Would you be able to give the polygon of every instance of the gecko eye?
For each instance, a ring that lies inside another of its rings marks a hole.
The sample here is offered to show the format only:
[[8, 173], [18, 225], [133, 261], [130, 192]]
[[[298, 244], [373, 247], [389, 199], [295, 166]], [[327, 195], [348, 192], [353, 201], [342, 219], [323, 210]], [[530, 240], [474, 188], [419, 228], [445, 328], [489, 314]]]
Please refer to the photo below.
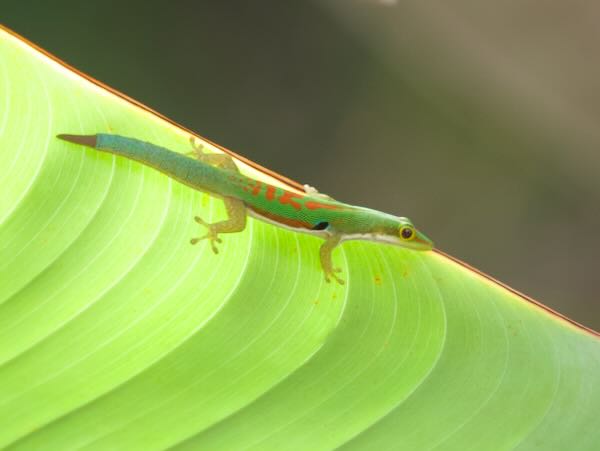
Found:
[[411, 226], [402, 226], [400, 230], [400, 237], [404, 240], [410, 240], [414, 239], [415, 235], [414, 228]]

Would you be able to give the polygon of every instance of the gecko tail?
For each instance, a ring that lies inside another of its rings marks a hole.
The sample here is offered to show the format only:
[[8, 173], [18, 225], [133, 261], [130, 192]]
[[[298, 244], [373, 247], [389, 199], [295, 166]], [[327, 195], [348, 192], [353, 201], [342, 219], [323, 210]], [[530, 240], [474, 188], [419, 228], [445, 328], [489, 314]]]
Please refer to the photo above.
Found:
[[96, 148], [97, 140], [97, 135], [80, 135], [64, 134], [60, 134], [55, 137], [73, 143], [82, 145], [94, 148]]

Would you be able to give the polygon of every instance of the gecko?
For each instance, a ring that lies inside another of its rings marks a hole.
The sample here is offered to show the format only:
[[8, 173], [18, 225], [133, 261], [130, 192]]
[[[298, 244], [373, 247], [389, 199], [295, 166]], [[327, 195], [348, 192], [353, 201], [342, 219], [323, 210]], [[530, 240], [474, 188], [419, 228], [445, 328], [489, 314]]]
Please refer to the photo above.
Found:
[[210, 223], [197, 216], [193, 219], [206, 229], [206, 235], [191, 239], [191, 245], [207, 239], [214, 254], [218, 253], [217, 243], [223, 243], [219, 235], [244, 231], [249, 216], [283, 228], [320, 237], [324, 240], [319, 250], [320, 263], [327, 282], [332, 279], [341, 284], [345, 283], [340, 276], [341, 270], [333, 265], [332, 252], [342, 242], [350, 240], [365, 240], [395, 245], [414, 250], [431, 250], [434, 244], [405, 217], [399, 217], [372, 209], [339, 202], [309, 186], [304, 184], [304, 193], [294, 192], [247, 176], [241, 173], [233, 158], [227, 154], [205, 152], [203, 145], [196, 143], [195, 137], [190, 137], [192, 151], [186, 154], [175, 152], [160, 146], [133, 138], [110, 134], [100, 133], [93, 135], [59, 134], [59, 139], [140, 162], [161, 172], [183, 184], [223, 200], [228, 219]]

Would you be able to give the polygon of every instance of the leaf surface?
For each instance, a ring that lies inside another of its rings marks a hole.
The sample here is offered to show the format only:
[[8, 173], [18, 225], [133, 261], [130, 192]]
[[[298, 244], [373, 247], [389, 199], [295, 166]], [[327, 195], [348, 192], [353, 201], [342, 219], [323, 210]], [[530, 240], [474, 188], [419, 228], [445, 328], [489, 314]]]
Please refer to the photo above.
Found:
[[[15, 449], [336, 449], [595, 449], [600, 441], [600, 342], [595, 335], [543, 309], [502, 286], [437, 252], [414, 252], [375, 243], [347, 242], [333, 255], [347, 279], [346, 287], [326, 284], [318, 262], [319, 240], [251, 220], [245, 232], [224, 237], [218, 256], [204, 243], [193, 247], [188, 240], [203, 232], [192, 219], [195, 214], [211, 221], [225, 216], [222, 202], [181, 185], [141, 164], [58, 141], [55, 134], [110, 132], [143, 139], [182, 152], [189, 152], [188, 132], [71, 71], [5, 30], [0, 32], [0, 385], [0, 446]], [[268, 174], [240, 162], [243, 172], [276, 183]]]

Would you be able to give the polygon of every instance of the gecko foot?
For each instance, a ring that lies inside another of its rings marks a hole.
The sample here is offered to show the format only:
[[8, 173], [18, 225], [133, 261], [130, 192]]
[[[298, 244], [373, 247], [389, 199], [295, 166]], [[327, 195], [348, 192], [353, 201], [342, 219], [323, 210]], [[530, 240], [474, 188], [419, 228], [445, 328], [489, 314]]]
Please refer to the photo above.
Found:
[[314, 187], [310, 185], [304, 183], [303, 188], [304, 190], [307, 195], [312, 196], [318, 197], [330, 200], [334, 200], [331, 197], [325, 194], [321, 193]]
[[202, 143], [198, 143], [197, 144], [196, 139], [194, 136], [190, 136], [189, 141], [191, 145], [194, 150], [202, 152], [204, 147]]
[[319, 194], [319, 191], [314, 187], [310, 185], [304, 183], [303, 188], [306, 194], [311, 195]]
[[216, 254], [218, 254], [218, 248], [216, 247], [216, 243], [220, 243], [223, 241], [214, 233], [209, 232], [209, 233], [202, 237], [194, 238], [189, 241], [193, 245], [197, 244], [198, 242], [202, 240], [207, 239], [210, 241], [212, 251]]
[[332, 268], [330, 272], [326, 272], [325, 275], [325, 279], [327, 283], [330, 283], [331, 279], [331, 278], [341, 285], [345, 285], [345, 281], [337, 276], [336, 273], [340, 273], [342, 272], [341, 268]]
[[195, 157], [193, 158], [201, 159], [201, 157], [205, 155], [203, 143], [197, 143], [195, 137], [191, 136], [189, 140], [193, 150], [185, 153], [186, 156]]
[[197, 244], [200, 240], [209, 239], [212, 251], [216, 254], [218, 254], [218, 248], [216, 247], [216, 243], [222, 243], [222, 240], [218, 236], [217, 232], [213, 225], [207, 223], [199, 217], [197, 215], [194, 220], [208, 229], [207, 234], [202, 237], [190, 239], [190, 243], [193, 245]]

